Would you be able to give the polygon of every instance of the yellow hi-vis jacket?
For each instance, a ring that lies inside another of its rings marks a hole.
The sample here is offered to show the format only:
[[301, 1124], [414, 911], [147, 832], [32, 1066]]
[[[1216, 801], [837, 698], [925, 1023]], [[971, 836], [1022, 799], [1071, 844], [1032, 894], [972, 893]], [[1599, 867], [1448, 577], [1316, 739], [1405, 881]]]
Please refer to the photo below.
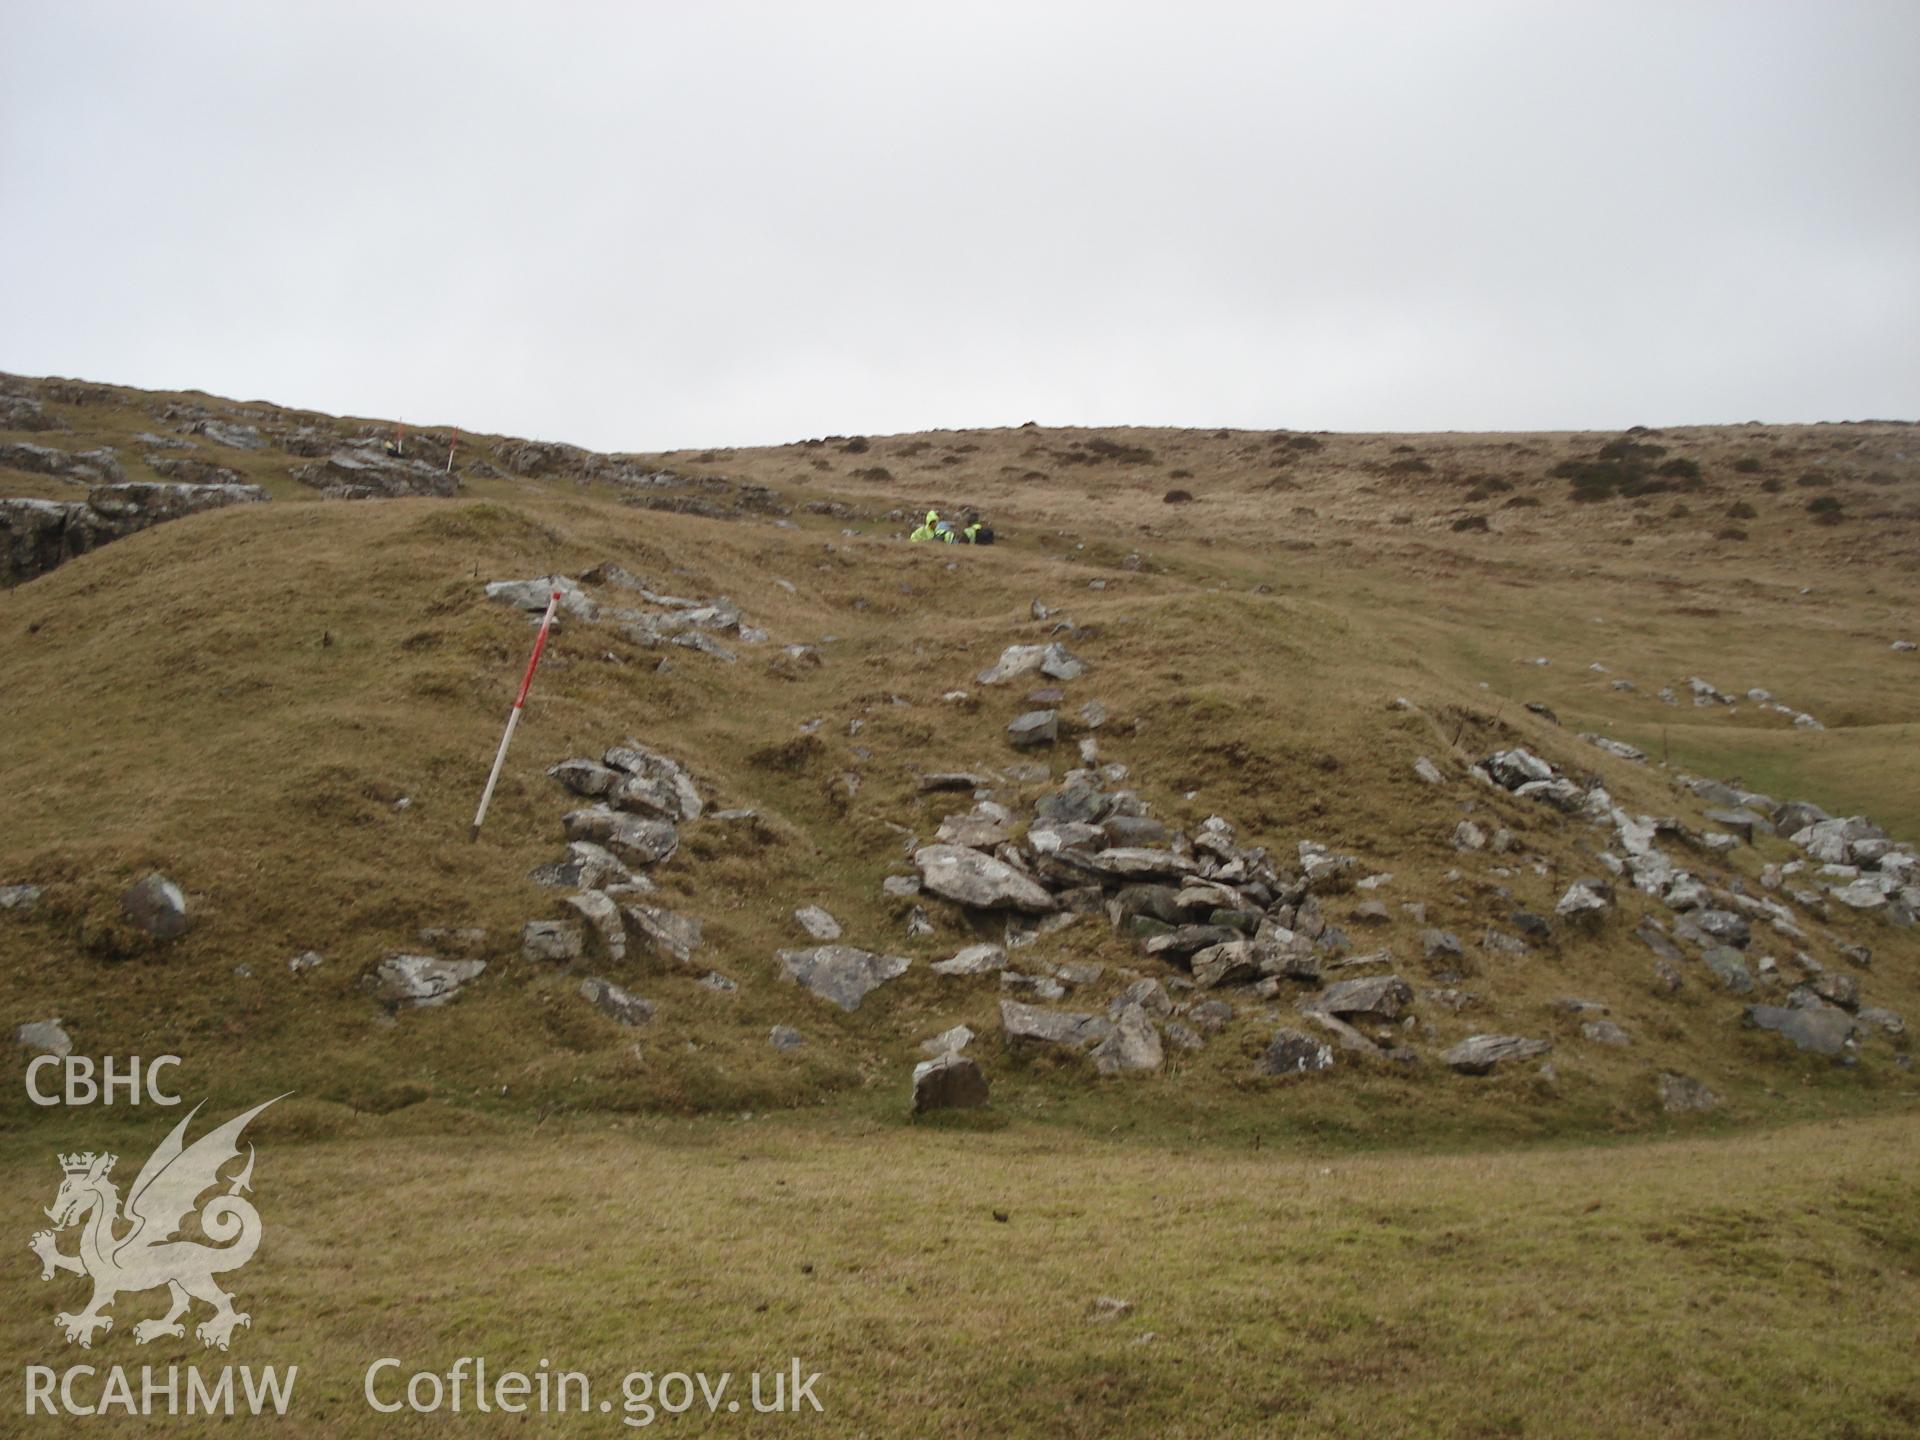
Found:
[[938, 536], [939, 517], [937, 511], [929, 510], [922, 524], [911, 533], [909, 539], [913, 542], [931, 541]]

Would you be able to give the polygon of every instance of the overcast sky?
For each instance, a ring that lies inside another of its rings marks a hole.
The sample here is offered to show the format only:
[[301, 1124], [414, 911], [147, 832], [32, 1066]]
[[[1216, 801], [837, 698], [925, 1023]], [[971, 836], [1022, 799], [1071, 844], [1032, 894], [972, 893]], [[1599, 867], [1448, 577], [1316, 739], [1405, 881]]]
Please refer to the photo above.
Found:
[[1920, 415], [1920, 2], [1407, 3], [820, 3], [61, 3], [10, 5], [0, 33], [0, 369], [174, 388], [631, 450], [1023, 422], [1353, 429], [1515, 429]]

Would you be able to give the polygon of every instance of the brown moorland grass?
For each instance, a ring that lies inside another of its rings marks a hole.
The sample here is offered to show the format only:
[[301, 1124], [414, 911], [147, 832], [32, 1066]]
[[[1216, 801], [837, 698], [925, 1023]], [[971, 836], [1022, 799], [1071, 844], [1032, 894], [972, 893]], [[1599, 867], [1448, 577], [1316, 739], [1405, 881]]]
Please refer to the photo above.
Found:
[[[1897, 1116], [1648, 1143], [1366, 1156], [1064, 1134], [1019, 1123], [997, 1132], [825, 1116], [726, 1121], [462, 1125], [466, 1134], [410, 1133], [407, 1117], [363, 1121], [325, 1142], [264, 1131], [256, 1178], [268, 1236], [257, 1260], [231, 1282], [255, 1321], [226, 1356], [173, 1340], [135, 1348], [125, 1332], [162, 1297], [123, 1296], [119, 1324], [84, 1360], [97, 1365], [300, 1366], [286, 1435], [521, 1434], [498, 1414], [375, 1415], [361, 1393], [370, 1362], [396, 1356], [376, 1390], [389, 1403], [416, 1369], [445, 1373], [460, 1356], [485, 1356], [491, 1371], [578, 1370], [616, 1409], [534, 1421], [558, 1434], [620, 1433], [621, 1378], [630, 1371], [772, 1372], [796, 1357], [823, 1374], [814, 1429], [877, 1436], [1502, 1435], [1704, 1437], [1904, 1436], [1920, 1418], [1911, 1320], [1920, 1297], [1920, 1232], [1907, 1199], [1919, 1177], [1912, 1112]], [[67, 1363], [47, 1345], [50, 1312], [81, 1294], [72, 1276], [41, 1287], [23, 1272], [2, 1328], [19, 1363]], [[59, 1178], [37, 1134], [0, 1140], [0, 1182], [9, 1215], [31, 1215]], [[655, 1417], [671, 1433], [733, 1433], [740, 1415]], [[1107, 1324], [1089, 1318], [1098, 1296], [1130, 1301], [1132, 1313]], [[136, 1424], [112, 1416], [90, 1422], [98, 1434], [136, 1433]]]

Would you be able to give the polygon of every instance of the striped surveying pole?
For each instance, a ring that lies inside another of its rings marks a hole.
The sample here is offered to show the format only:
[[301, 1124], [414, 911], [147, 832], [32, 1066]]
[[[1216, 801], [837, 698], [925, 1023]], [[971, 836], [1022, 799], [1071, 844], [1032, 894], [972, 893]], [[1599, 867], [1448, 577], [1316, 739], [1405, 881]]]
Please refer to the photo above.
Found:
[[507, 722], [497, 753], [470, 830], [470, 843], [477, 839], [504, 763], [512, 737], [523, 709], [561, 597], [560, 590], [553, 590], [546, 607], [531, 655]]

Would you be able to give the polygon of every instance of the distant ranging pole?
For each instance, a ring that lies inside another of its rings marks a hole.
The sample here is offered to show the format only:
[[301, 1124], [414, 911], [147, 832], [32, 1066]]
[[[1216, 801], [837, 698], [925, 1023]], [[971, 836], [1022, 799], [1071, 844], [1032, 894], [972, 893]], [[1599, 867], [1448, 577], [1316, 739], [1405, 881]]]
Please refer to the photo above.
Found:
[[544, 613], [532, 652], [512, 708], [470, 831], [470, 842], [476, 842], [505, 760], [510, 743], [525, 703], [553, 621], [562, 592], [553, 590]]
[[446, 466], [446, 472], [450, 475], [458, 439], [458, 429], [454, 426]]

